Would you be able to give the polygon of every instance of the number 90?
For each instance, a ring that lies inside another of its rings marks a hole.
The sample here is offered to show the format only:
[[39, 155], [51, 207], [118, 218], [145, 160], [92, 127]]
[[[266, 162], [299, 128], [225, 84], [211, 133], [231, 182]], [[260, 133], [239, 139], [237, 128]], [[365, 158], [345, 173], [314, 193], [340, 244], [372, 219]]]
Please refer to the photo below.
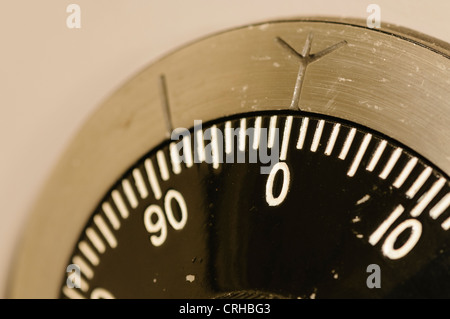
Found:
[[[179, 230], [183, 229], [187, 221], [188, 213], [186, 203], [181, 193], [175, 190], [169, 190], [164, 197], [164, 206], [165, 214], [161, 207], [157, 205], [151, 205], [144, 211], [144, 224], [147, 231], [151, 234], [150, 239], [151, 243], [155, 246], [159, 246], [163, 244], [167, 237], [167, 221], [175, 230]], [[181, 219], [178, 221], [173, 214], [172, 205], [172, 200], [176, 200], [181, 212]]]

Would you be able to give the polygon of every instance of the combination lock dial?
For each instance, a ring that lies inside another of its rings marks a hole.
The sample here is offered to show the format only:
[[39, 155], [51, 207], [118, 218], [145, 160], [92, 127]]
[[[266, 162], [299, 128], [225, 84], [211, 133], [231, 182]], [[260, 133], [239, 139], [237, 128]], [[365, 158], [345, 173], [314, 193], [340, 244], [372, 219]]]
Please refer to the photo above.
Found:
[[[450, 297], [450, 209], [450, 147], [450, 75], [449, 46], [400, 28], [370, 29], [355, 21], [298, 20], [252, 25], [215, 35], [178, 50], [143, 71], [112, 96], [85, 125], [60, 162], [39, 201], [19, 259], [11, 293], [15, 297], [112, 298], [357, 298]], [[371, 290], [367, 283], [370, 266], [381, 270], [381, 287]], [[29, 272], [25, 266], [31, 262], [40, 264], [41, 277]]]

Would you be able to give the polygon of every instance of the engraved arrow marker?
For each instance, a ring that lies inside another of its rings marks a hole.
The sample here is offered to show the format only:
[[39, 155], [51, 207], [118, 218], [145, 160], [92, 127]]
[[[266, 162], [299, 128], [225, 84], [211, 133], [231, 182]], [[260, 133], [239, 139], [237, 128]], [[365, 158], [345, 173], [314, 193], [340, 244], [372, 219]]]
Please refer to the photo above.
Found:
[[334, 51], [347, 44], [347, 41], [344, 40], [329, 47], [317, 53], [313, 54], [310, 53], [313, 38], [313, 34], [309, 33], [302, 51], [301, 53], [297, 52], [296, 50], [280, 37], [276, 37], [276, 39], [283, 47], [287, 49], [296, 56], [300, 59], [300, 64], [293, 95], [290, 107], [292, 109], [300, 108], [299, 104], [300, 94], [307, 66], [312, 63], [320, 59], [326, 55]]
[[173, 126], [171, 117], [170, 106], [168, 97], [168, 93], [166, 79], [164, 74], [160, 74], [160, 89], [161, 93], [163, 110], [166, 124], [167, 132], [166, 134], [169, 139], [173, 130]]

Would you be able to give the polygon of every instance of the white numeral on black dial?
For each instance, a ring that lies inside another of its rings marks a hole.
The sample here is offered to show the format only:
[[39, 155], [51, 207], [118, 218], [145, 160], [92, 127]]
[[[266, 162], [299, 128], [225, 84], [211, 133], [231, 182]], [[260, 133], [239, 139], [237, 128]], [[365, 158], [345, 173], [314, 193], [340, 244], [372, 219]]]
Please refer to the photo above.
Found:
[[[279, 162], [274, 165], [270, 173], [269, 174], [268, 179], [266, 185], [266, 200], [269, 206], [277, 206], [281, 204], [285, 199], [287, 195], [289, 189], [290, 181], [290, 173], [289, 168], [285, 162]], [[280, 194], [277, 196], [274, 195], [274, 181], [278, 171], [281, 171], [283, 180], [282, 188]]]
[[[151, 234], [150, 239], [151, 243], [155, 246], [161, 246], [165, 241], [167, 237], [167, 221], [175, 230], [179, 230], [183, 229], [187, 222], [188, 214], [186, 203], [181, 193], [175, 190], [169, 190], [164, 197], [164, 203], [165, 215], [162, 208], [157, 205], [151, 205], [144, 211], [144, 224], [147, 231]], [[172, 200], [175, 200], [180, 209], [181, 215], [181, 219], [178, 221], [174, 215], [172, 208]]]

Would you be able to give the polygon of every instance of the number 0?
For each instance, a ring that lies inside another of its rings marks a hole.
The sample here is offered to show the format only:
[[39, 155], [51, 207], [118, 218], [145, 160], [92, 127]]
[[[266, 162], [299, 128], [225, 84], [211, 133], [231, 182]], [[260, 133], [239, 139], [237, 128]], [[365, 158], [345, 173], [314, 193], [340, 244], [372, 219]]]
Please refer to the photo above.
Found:
[[[290, 181], [290, 173], [289, 168], [285, 162], [279, 162], [274, 165], [270, 173], [269, 174], [268, 179], [266, 185], [266, 200], [269, 206], [278, 206], [283, 202], [287, 195], [289, 189]], [[282, 189], [279, 195], [276, 198], [273, 193], [273, 187], [274, 181], [276, 176], [279, 171], [281, 171], [283, 176], [283, 182]]]

